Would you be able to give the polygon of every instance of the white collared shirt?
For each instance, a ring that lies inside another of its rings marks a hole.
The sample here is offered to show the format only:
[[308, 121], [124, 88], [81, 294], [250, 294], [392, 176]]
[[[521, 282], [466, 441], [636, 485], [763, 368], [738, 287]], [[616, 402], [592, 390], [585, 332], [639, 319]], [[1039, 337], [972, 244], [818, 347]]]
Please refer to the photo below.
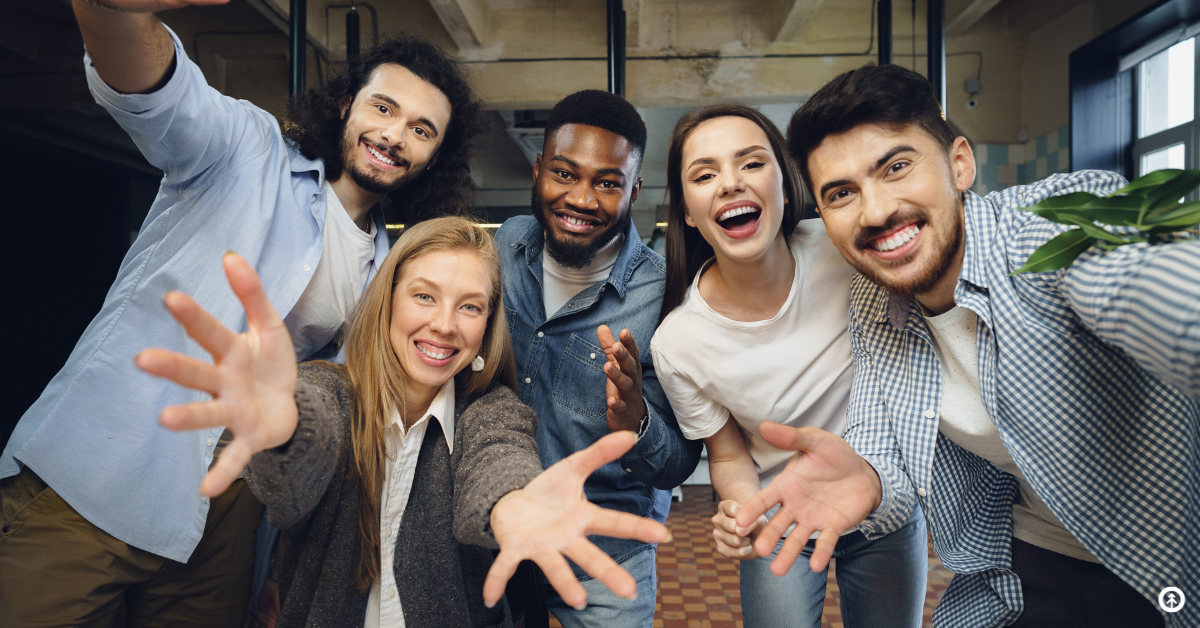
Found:
[[405, 624], [399, 593], [396, 585], [393, 566], [396, 536], [409, 499], [421, 446], [428, 426], [428, 420], [431, 416], [440, 422], [449, 451], [453, 451], [455, 393], [453, 379], [443, 386], [433, 400], [424, 416], [405, 432], [399, 413], [393, 408], [386, 434], [388, 461], [385, 467], [385, 478], [380, 508], [381, 547], [380, 558], [380, 582], [373, 584], [370, 591], [364, 628], [404, 628]]

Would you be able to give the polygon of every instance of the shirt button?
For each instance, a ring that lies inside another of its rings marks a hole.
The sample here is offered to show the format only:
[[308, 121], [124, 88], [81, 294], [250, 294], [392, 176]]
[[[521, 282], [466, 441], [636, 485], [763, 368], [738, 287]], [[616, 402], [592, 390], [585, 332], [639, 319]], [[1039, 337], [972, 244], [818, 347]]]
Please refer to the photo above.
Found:
[[630, 473], [632, 472], [631, 468], [627, 468], [624, 470], [628, 473]]
[[209, 447], [213, 446], [213, 440], [210, 438], [208, 438], [206, 443]]
[[932, 419], [936, 417], [936, 413], [934, 409], [929, 409], [924, 412], [924, 417], [928, 419]]
[[540, 331], [539, 331], [537, 335], [540, 338], [544, 337], [544, 332]]
[[925, 488], [920, 488], [916, 491], [920, 497], [926, 497], [928, 493]]
[[590, 358], [593, 360], [596, 359], [596, 355], [594, 352], [590, 354]]
[[388, 597], [391, 598], [395, 598], [396, 596], [396, 590], [394, 589], [390, 589], [388, 593]]
[[306, 272], [310, 271], [311, 270], [311, 266], [306, 264], [306, 265], [303, 266], [303, 270]]
[[525, 378], [525, 383], [527, 384], [531, 383], [531, 378], [527, 378], [529, 377]]
[[209, 503], [209, 499], [205, 497], [202, 497], [201, 500], [202, 504], [206, 505]]

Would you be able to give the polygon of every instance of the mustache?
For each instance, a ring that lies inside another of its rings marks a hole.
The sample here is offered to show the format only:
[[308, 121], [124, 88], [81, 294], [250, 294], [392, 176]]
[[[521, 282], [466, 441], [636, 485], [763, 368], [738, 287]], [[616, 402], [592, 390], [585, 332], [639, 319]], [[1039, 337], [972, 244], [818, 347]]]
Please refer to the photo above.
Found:
[[871, 241], [903, 225], [915, 222], [928, 222], [924, 211], [906, 209], [893, 213], [883, 225], [874, 227], [865, 227], [856, 235], [855, 244], [858, 248], [867, 248]]
[[373, 142], [365, 137], [361, 137], [361, 141], [370, 145], [377, 151], [387, 156], [394, 161], [396, 161], [398, 165], [402, 166], [406, 169], [410, 168], [411, 164], [408, 160], [397, 154], [385, 144], [381, 144]]

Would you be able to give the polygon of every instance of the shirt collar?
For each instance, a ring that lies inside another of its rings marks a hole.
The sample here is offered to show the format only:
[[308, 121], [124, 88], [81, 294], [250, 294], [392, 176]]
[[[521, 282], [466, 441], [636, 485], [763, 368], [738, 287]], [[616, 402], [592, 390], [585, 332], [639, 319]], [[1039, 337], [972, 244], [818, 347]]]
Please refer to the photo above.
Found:
[[[606, 281], [616, 289], [621, 297], [625, 298], [626, 286], [635, 268], [638, 255], [643, 244], [631, 219], [625, 234], [625, 240]], [[534, 218], [530, 223], [528, 228], [512, 246], [516, 248], [524, 247], [526, 264], [532, 266], [537, 262], [544, 248], [544, 238], [542, 224]]]
[[[455, 424], [455, 391], [454, 380], [452, 379], [439, 389], [426, 412], [419, 421], [413, 423], [414, 426], [421, 421], [426, 420], [431, 416], [440, 423], [449, 452], [453, 453], [454, 432]], [[393, 424], [403, 432], [400, 415], [397, 409], [393, 408], [390, 417], [389, 429]]]

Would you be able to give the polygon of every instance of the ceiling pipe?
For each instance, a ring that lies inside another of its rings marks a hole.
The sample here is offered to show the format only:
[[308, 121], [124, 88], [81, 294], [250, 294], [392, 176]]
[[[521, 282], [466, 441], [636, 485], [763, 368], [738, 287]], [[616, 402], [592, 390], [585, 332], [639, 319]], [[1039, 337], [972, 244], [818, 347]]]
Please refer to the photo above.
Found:
[[359, 56], [360, 48], [360, 26], [359, 15], [356, 10], [356, 7], [352, 4], [349, 11], [346, 16], [346, 42], [347, 52], [346, 57], [348, 61], [353, 61]]
[[626, 27], [625, 22], [626, 18], [622, 0], [607, 0], [607, 34], [608, 56], [608, 92], [625, 97], [625, 55], [626, 43], [625, 39]]
[[944, 116], [946, 99], [945, 52], [945, 11], [944, 0], [928, 0], [927, 9], [927, 30], [928, 78], [933, 85], [939, 102], [942, 106]]
[[893, 41], [892, 8], [891, 0], [878, 0], [877, 8], [878, 34], [878, 65], [884, 65], [893, 63]]
[[290, 95], [302, 94], [305, 90], [306, 68], [306, 18], [307, 0], [291, 0], [289, 17], [290, 25]]

